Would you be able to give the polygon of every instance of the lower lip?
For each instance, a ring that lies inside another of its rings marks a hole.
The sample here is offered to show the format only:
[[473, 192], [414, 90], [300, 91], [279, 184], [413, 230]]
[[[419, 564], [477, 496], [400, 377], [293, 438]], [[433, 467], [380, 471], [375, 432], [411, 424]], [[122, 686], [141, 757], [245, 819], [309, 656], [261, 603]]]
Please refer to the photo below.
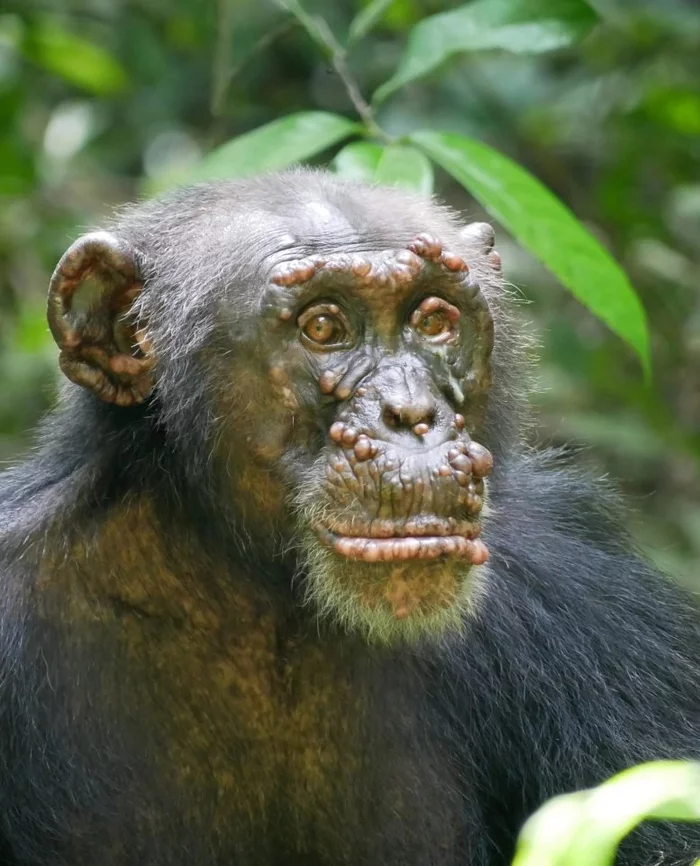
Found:
[[346, 558], [370, 563], [383, 562], [399, 562], [413, 560], [431, 560], [443, 557], [455, 557], [465, 560], [474, 565], [480, 565], [486, 562], [489, 556], [487, 548], [480, 539], [468, 539], [462, 536], [430, 536], [389, 538], [385, 539], [341, 536], [327, 531], [323, 533], [324, 540], [337, 553]]

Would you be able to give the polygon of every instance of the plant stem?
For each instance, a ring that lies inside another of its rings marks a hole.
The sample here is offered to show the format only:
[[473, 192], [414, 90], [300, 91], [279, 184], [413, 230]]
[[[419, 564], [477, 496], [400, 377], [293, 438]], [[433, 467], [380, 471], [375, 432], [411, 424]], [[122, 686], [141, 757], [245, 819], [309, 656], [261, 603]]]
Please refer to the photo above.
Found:
[[218, 6], [217, 37], [214, 52], [214, 57], [212, 75], [212, 90], [210, 100], [210, 110], [213, 116], [219, 115], [223, 109], [227, 87], [228, 71], [230, 64], [230, 56], [232, 29], [232, 12], [230, 0], [219, 0]]
[[230, 87], [234, 80], [249, 63], [273, 45], [276, 41], [284, 36], [291, 31], [294, 27], [298, 26], [298, 21], [291, 17], [275, 27], [269, 30], [259, 38], [247, 54], [236, 63], [232, 65], [228, 71], [226, 79], [226, 88]]
[[347, 51], [337, 40], [325, 20], [317, 17], [315, 22], [330, 52], [330, 60], [335, 71], [345, 87], [347, 93], [356, 111], [371, 134], [387, 142], [391, 141], [391, 137], [378, 125], [375, 119], [373, 109], [363, 96], [356, 80], [347, 63]]
[[374, 136], [386, 142], [391, 142], [392, 138], [376, 122], [372, 108], [362, 95], [358, 84], [347, 63], [347, 51], [338, 41], [325, 20], [319, 16], [311, 16], [303, 8], [297, 0], [277, 0], [278, 4], [292, 15], [300, 22], [311, 38], [327, 56], [334, 70], [342, 82], [355, 109], [368, 131]]

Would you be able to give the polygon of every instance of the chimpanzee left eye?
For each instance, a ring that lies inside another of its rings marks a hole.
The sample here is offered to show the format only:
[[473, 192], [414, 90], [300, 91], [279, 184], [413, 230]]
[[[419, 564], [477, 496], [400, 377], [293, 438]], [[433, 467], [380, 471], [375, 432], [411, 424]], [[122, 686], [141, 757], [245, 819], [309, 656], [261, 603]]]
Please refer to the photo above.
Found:
[[409, 321], [414, 330], [423, 338], [434, 343], [441, 343], [455, 340], [459, 334], [459, 323], [460, 313], [459, 309], [442, 298], [433, 296], [424, 299], [411, 315]]

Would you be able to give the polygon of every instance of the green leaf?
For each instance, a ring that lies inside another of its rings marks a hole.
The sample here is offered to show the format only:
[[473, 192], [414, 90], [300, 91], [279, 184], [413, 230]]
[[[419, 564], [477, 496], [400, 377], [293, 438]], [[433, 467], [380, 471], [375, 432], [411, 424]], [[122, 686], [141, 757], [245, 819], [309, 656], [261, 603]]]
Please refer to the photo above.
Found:
[[558, 797], [546, 804], [524, 825], [512, 866], [612, 866], [619, 843], [635, 826], [645, 819], [678, 821], [700, 821], [700, 764], [678, 761], [659, 761], [632, 768], [621, 773], [594, 789]]
[[383, 153], [384, 148], [375, 142], [358, 141], [346, 145], [334, 158], [332, 166], [339, 175], [348, 179], [367, 182], [373, 182], [376, 170]]
[[485, 144], [458, 134], [421, 131], [410, 135], [411, 139], [460, 183], [535, 256], [586, 306], [637, 352], [648, 375], [649, 369], [649, 340], [644, 310], [624, 272], [606, 250], [557, 197], [522, 167]]
[[197, 167], [191, 180], [225, 179], [282, 169], [311, 157], [361, 129], [358, 125], [341, 116], [329, 113], [310, 111], [286, 116], [235, 138], [208, 154]]
[[427, 74], [454, 55], [470, 51], [500, 49], [516, 53], [540, 53], [567, 46], [584, 37], [597, 21], [597, 15], [585, 0], [477, 0], [469, 4], [450, 11], [425, 18], [411, 31], [405, 51], [394, 76], [377, 89], [373, 102], [379, 102], [400, 87]]
[[429, 196], [433, 190], [433, 169], [429, 159], [420, 151], [411, 146], [392, 144], [385, 148], [375, 172], [374, 179], [377, 183], [388, 185], [397, 185]]
[[128, 83], [128, 76], [118, 61], [103, 48], [70, 31], [66, 30], [49, 20], [40, 19], [27, 29], [21, 45], [22, 54], [35, 64], [81, 88], [92, 93], [103, 96], [119, 92], [125, 89]]
[[357, 15], [352, 21], [350, 25], [348, 37], [348, 43], [350, 44], [359, 40], [371, 30], [394, 1], [395, 0], [371, 0]]

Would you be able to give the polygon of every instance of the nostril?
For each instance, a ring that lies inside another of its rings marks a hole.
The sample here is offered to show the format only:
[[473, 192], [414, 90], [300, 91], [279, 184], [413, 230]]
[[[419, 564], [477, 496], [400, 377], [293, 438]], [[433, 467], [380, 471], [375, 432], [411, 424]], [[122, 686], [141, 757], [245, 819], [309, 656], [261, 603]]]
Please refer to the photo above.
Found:
[[401, 425], [400, 413], [396, 411], [394, 407], [389, 406], [385, 406], [383, 410], [382, 417], [384, 424], [390, 428], [397, 428]]
[[419, 427], [422, 436], [435, 424], [435, 408], [433, 404], [417, 403], [411, 404], [386, 404], [383, 409], [383, 421], [387, 427], [395, 429], [411, 429]]

